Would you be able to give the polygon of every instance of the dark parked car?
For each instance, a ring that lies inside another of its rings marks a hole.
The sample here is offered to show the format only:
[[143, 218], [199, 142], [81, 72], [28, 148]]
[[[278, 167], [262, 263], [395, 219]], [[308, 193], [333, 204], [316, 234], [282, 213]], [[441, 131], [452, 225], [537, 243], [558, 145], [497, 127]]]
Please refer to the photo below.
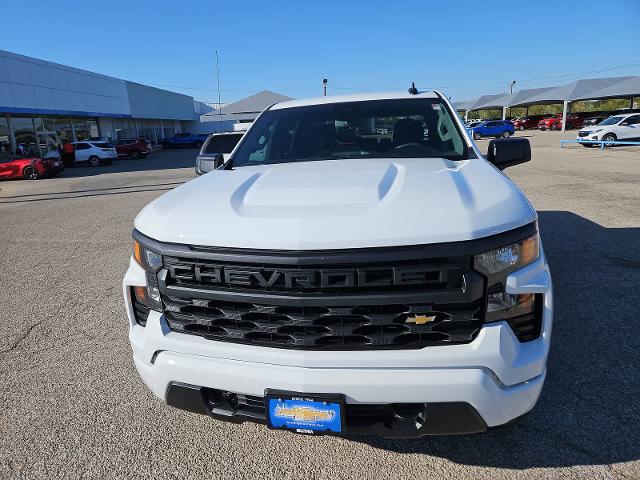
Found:
[[119, 139], [116, 143], [116, 149], [118, 156], [127, 156], [134, 159], [137, 158], [143, 158], [147, 156], [151, 150], [151, 145], [149, 141], [143, 138], [139, 138], [135, 139]]
[[584, 121], [583, 125], [586, 126], [591, 126], [599, 124], [599, 123], [607, 118], [612, 115], [612, 112], [599, 112], [601, 113], [594, 114], [584, 119]]

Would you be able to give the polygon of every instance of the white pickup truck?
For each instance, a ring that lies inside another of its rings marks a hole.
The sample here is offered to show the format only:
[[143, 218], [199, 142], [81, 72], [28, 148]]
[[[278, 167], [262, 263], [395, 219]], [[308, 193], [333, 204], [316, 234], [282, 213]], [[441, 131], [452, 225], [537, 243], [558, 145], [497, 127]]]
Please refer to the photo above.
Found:
[[537, 228], [537, 214], [523, 194], [500, 170], [531, 159], [528, 139], [493, 139], [484, 159], [445, 96], [436, 92], [341, 96], [289, 101], [272, 105], [259, 116], [225, 162], [214, 171], [182, 185], [147, 205], [135, 219], [134, 251], [123, 285], [133, 356], [140, 376], [157, 397], [176, 407], [234, 422], [255, 421], [273, 428], [311, 434], [371, 433], [392, 438], [481, 432], [510, 422], [532, 410], [544, 384], [552, 324], [552, 284]]

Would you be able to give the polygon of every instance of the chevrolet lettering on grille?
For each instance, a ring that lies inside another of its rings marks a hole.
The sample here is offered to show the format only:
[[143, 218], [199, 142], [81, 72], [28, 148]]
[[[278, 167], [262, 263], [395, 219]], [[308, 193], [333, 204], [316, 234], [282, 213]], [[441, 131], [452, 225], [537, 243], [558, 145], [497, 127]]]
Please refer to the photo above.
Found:
[[445, 281], [446, 270], [429, 267], [348, 268], [342, 269], [261, 269], [231, 266], [219, 266], [195, 264], [169, 264], [167, 268], [170, 278], [179, 283], [194, 283], [234, 287], [253, 287], [285, 289], [311, 289], [373, 287], [434, 284]]

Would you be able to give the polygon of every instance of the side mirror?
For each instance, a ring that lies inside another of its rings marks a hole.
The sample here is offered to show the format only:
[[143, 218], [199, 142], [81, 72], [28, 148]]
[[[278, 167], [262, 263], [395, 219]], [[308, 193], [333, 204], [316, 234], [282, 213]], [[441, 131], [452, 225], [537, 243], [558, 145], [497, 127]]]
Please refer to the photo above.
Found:
[[501, 170], [503, 170], [508, 167], [531, 161], [531, 147], [528, 139], [522, 138], [502, 138], [500, 139], [494, 139], [490, 141], [486, 158], [488, 161]]
[[220, 167], [224, 164], [224, 159], [223, 155], [219, 154], [215, 156], [214, 161], [214, 169], [218, 169]]

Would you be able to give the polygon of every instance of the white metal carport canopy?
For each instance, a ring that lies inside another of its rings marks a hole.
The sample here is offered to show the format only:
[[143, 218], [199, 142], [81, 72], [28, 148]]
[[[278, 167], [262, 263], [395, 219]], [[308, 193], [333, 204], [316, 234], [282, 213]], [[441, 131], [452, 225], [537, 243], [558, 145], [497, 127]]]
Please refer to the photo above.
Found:
[[[615, 93], [617, 85], [630, 80], [635, 77], [614, 77], [610, 78], [586, 79], [575, 81], [565, 85], [553, 88], [532, 97], [523, 102], [513, 106], [527, 106], [539, 104], [563, 103], [562, 131], [565, 131], [568, 103], [579, 100], [586, 100], [603, 98], [598, 96], [598, 92], [604, 89], [610, 89]], [[621, 96], [614, 93], [611, 97]]]
[[512, 94], [508, 94], [500, 96], [497, 96], [486, 102], [476, 106], [475, 109], [479, 110], [482, 109], [495, 109], [502, 108], [502, 118], [506, 119], [506, 109], [524, 102], [533, 97], [541, 94], [552, 89], [554, 87], [543, 87], [545, 88], [524, 89]]

